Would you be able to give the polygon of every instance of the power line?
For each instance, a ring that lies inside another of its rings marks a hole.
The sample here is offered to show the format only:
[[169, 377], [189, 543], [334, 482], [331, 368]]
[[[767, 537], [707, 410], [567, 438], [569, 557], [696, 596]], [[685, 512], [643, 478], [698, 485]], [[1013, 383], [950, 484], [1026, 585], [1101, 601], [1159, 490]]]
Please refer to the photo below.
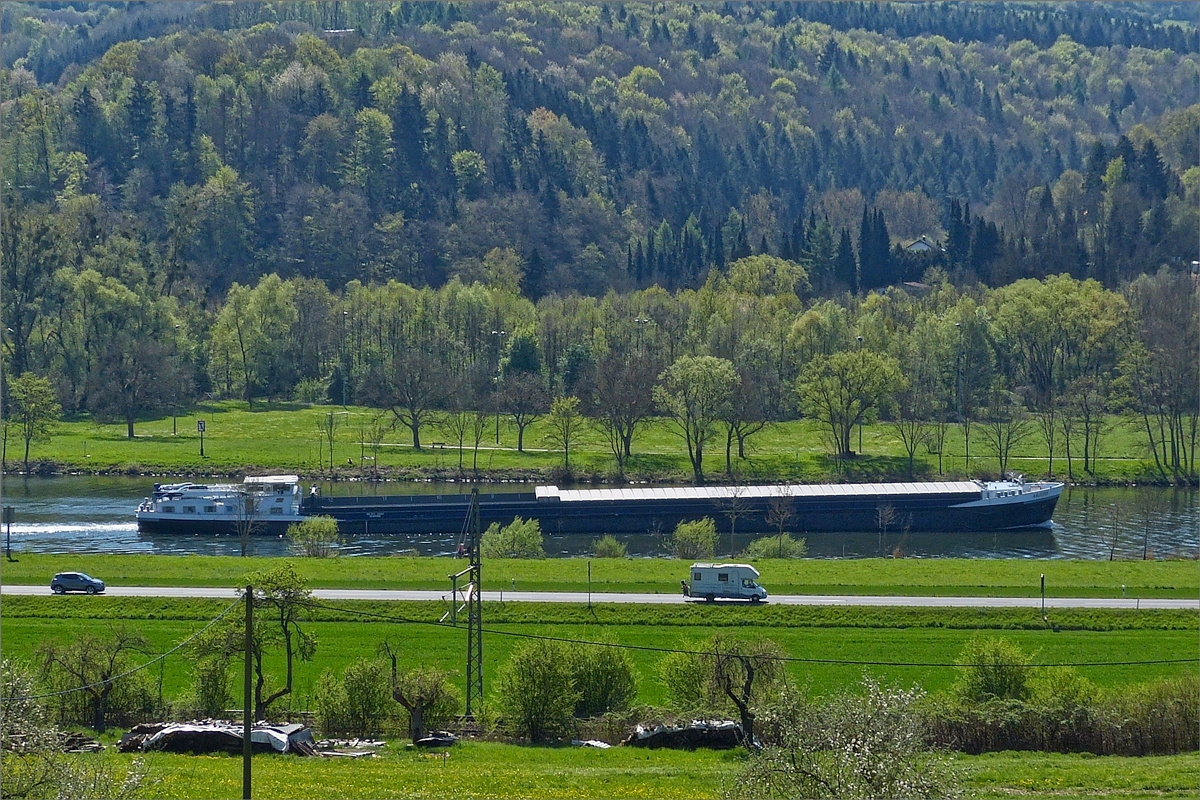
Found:
[[[484, 628], [487, 633], [506, 637], [556, 642], [577, 645], [588, 645], [662, 654], [711, 655], [705, 651], [586, 640]], [[908, 662], [814, 658], [794, 656], [766, 656], [782, 662], [830, 665], [934, 668], [938, 667], [957, 668], [965, 665], [954, 662]], [[1042, 663], [1016, 664], [994, 664], [994, 666], [1062, 667], [1080, 667], [1145, 666], [1186, 663], [1197, 663], [1198, 658], [1164, 659], [1128, 661]], [[437, 621], [406, 618], [374, 612], [352, 609], [308, 601], [309, 607], [375, 618], [386, 621], [417, 625], [428, 625], [446, 628], [454, 627]]]
[[235, 601], [201, 629], [171, 649], [161, 654], [150, 661], [102, 681], [73, 688], [45, 694], [33, 695], [20, 695], [4, 699], [21, 700], [36, 700], [63, 696], [84, 691], [117, 681], [150, 667], [171, 655], [199, 637], [219, 621], [235, 607], [243, 601], [240, 599]]

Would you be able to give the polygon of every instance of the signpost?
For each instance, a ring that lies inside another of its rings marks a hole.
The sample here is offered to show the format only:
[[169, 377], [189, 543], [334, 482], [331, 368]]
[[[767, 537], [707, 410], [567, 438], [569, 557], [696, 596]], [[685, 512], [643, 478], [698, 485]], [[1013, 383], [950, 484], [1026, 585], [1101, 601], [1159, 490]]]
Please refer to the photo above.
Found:
[[11, 527], [15, 514], [15, 508], [12, 506], [5, 506], [3, 509], [3, 517], [6, 528], [6, 557], [9, 562], [13, 561], [11, 553]]
[[197, 420], [197, 430], [200, 436], [200, 456], [204, 458], [204, 435], [206, 427], [205, 420]]

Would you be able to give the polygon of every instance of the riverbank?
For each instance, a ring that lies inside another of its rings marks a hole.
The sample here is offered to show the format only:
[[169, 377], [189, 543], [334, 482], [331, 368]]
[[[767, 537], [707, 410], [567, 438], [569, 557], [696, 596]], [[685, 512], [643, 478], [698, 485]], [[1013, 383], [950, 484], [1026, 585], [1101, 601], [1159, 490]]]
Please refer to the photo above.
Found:
[[[391, 427], [391, 413], [375, 409], [294, 404], [262, 404], [249, 411], [239, 402], [208, 403], [180, 414], [138, 420], [133, 440], [126, 437], [124, 424], [103, 424], [86, 417], [59, 422], [50, 441], [33, 443], [30, 450], [30, 473], [211, 477], [239, 477], [247, 473], [280, 472], [299, 474], [307, 479], [411, 481], [448, 480], [545, 483], [693, 482], [684, 444], [667, 421], [656, 418], [638, 431], [622, 477], [601, 431], [585, 425], [570, 451], [571, 471], [563, 469], [563, 453], [550, 445], [550, 432], [543, 419], [527, 427], [519, 451], [517, 429], [501, 416], [479, 443], [458, 440], [434, 424], [422, 428], [422, 448], [414, 447], [408, 429]], [[709, 482], [853, 482], [909, 480], [908, 456], [896, 431], [886, 421], [862, 426], [860, 455], [840, 460], [827, 455], [824, 434], [812, 420], [796, 420], [774, 424], [747, 440], [745, 458], [738, 458], [735, 441], [727, 469], [724, 437], [710, 445], [703, 468]], [[1052, 463], [1039, 436], [1031, 434], [1015, 445], [1007, 468], [1033, 478], [1051, 477], [1080, 485], [1174, 484], [1176, 477], [1156, 469], [1136, 426], [1117, 416], [1109, 420], [1093, 468], [1088, 472], [1078, 457], [1068, 462], [1059, 443]], [[960, 426], [950, 426], [940, 455], [922, 445], [914, 456], [913, 480], [995, 477], [1000, 465], [979, 434], [972, 435], [969, 459]], [[24, 471], [21, 441], [10, 441], [5, 462], [7, 474]], [[334, 437], [321, 431], [334, 418]], [[199, 421], [206, 423], [203, 435], [196, 430]]]

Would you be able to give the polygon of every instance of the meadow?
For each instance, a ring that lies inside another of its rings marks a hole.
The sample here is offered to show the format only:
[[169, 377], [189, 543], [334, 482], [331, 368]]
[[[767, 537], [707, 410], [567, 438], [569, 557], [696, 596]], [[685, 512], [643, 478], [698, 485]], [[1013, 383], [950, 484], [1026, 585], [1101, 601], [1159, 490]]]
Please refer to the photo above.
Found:
[[[821, 693], [843, 689], [868, 674], [888, 682], [938, 691], [951, 687], [957, 676], [955, 660], [970, 638], [979, 633], [1012, 639], [1040, 665], [1071, 664], [1099, 686], [1112, 686], [1193, 672], [1200, 657], [1197, 639], [1200, 617], [1193, 611], [1065, 610], [1052, 612], [1049, 626], [1034, 609], [977, 609], [690, 606], [649, 607], [618, 604], [583, 605], [498, 602], [484, 604], [485, 674], [493, 674], [518, 644], [540, 636], [579, 642], [603, 642], [628, 647], [639, 675], [639, 703], [658, 706], [667, 698], [657, 667], [669, 649], [693, 649], [711, 635], [774, 639], [790, 659], [786, 668], [797, 682]], [[306, 624], [320, 642], [313, 661], [298, 665], [296, 690], [290, 699], [292, 711], [311, 710], [315, 684], [324, 669], [339, 671], [356, 659], [377, 657], [379, 645], [388, 639], [399, 652], [401, 669], [431, 664], [464, 675], [466, 627], [438, 623], [449, 607], [441, 602], [317, 601]], [[63, 641], [123, 625], [143, 633], [149, 644], [144, 662], [186, 640], [231, 604], [222, 600], [110, 597], [6, 597], [0, 627], [6, 658], [33, 659], [42, 640]], [[183, 692], [191, 682], [191, 664], [186, 649], [171, 655], [150, 670], [167, 700]], [[1128, 663], [1178, 660], [1183, 663]]]
[[[461, 462], [454, 438], [432, 425], [422, 431], [423, 449], [413, 449], [407, 429], [390, 429], [376, 452], [367, 433], [376, 418], [390, 424], [391, 412], [368, 408], [262, 402], [249, 411], [242, 402], [211, 402], [170, 415], [149, 417], [136, 422], [134, 439], [127, 439], [124, 424], [105, 424], [84, 416], [59, 422], [50, 441], [33, 443], [30, 453], [31, 466], [44, 462], [48, 470], [193, 475], [233, 475], [266, 470], [297, 472], [305, 475], [382, 476], [393, 478], [444, 478], [478, 473], [488, 479], [561, 480], [562, 452], [550, 448], [544, 419], [526, 429], [523, 452], [517, 452], [517, 428], [501, 416], [498, 442], [490, 424], [475, 459], [471, 442], [466, 443]], [[862, 456], [843, 462], [829, 457], [822, 430], [809, 419], [777, 423], [748, 440], [746, 459], [733, 458], [731, 479], [746, 481], [907, 480], [908, 457], [894, 429], [883, 421], [861, 427]], [[1157, 482], [1164, 479], [1155, 471], [1141, 431], [1129, 420], [1113, 416], [1104, 429], [1095, 474], [1086, 474], [1076, 458], [1073, 480], [1106, 483]], [[637, 432], [625, 477], [636, 480], [691, 480], [685, 447], [669, 422], [657, 418]], [[960, 427], [949, 427], [939, 470], [939, 457], [922, 446], [916, 453], [915, 478], [995, 476], [999, 465], [979, 434], [972, 435], [968, 465]], [[612, 479], [616, 464], [599, 430], [585, 426], [571, 452], [572, 478], [588, 481]], [[1014, 449], [1009, 468], [1037, 478], [1051, 472], [1044, 445], [1033, 430]], [[705, 454], [705, 473], [713, 481], [725, 475], [725, 451], [721, 440]], [[7, 469], [19, 468], [24, 446], [13, 434], [4, 453]], [[332, 415], [336, 426], [332, 455], [320, 429]], [[1061, 478], [1068, 475], [1066, 456], [1057, 451], [1052, 474]], [[200, 456], [199, 420], [205, 420], [204, 457]]]
[[[528, 747], [486, 742], [463, 742], [448, 751], [428, 753], [405, 750], [394, 741], [377, 757], [368, 759], [304, 759], [266, 755], [253, 758], [253, 796], [257, 798], [411, 798], [415, 800], [459, 800], [475, 798], [550, 800], [585, 798], [657, 798], [687, 800], [716, 800], [731, 782], [747, 756], [741, 751], [692, 751]], [[954, 758], [962, 787], [979, 800], [1054, 797], [1058, 800], [1093, 798], [1147, 799], [1152, 798], [1192, 798], [1200, 781], [1200, 763], [1193, 754], [1140, 758], [1100, 757], [1078, 754], [1003, 752]], [[158, 796], [178, 798], [240, 798], [242, 761], [237, 757], [152, 754], [146, 760]], [[107, 752], [100, 756], [84, 756], [111, 765], [119, 775], [133, 757]]]
[[[1047, 597], [1195, 598], [1200, 592], [1200, 574], [1194, 561], [1114, 561], [991, 559], [925, 559], [877, 558], [869, 559], [756, 559], [763, 585], [775, 594], [923, 595], [1040, 597], [1040, 577], [1045, 574]], [[20, 554], [18, 561], [0, 563], [0, 573], [7, 584], [48, 584], [55, 571], [81, 570], [105, 580], [110, 586], [240, 586], [246, 573], [276, 568], [289, 560], [311, 588], [450, 590], [448, 575], [459, 571], [465, 563], [451, 558], [415, 557], [285, 558], [187, 555]], [[592, 592], [676, 593], [690, 562], [673, 559], [612, 559], [558, 558], [550, 559], [484, 560], [484, 589], [497, 590], [587, 592], [590, 563]]]

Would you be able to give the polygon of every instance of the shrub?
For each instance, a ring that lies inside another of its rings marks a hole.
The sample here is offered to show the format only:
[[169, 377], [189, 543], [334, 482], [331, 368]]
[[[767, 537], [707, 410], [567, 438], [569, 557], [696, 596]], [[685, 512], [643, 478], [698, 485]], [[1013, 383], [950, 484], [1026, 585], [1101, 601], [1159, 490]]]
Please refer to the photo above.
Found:
[[687, 522], [681, 522], [677, 525], [673, 535], [673, 544], [675, 556], [681, 559], [688, 559], [711, 558], [715, 555], [717, 542], [717, 532], [714, 520], [708, 517], [699, 520]]
[[340, 678], [328, 669], [322, 674], [315, 691], [317, 705], [316, 722], [324, 735], [345, 734], [361, 738], [383, 732], [391, 715], [391, 694], [387, 669], [383, 662], [375, 659], [360, 658], [347, 665]]
[[625, 558], [627, 554], [627, 546], [610, 534], [606, 534], [593, 542], [593, 555], [597, 558]]
[[191, 667], [193, 682], [191, 695], [186, 702], [190, 710], [201, 716], [208, 717], [218, 717], [232, 705], [232, 687], [228, 659], [221, 654], [193, 659]]
[[758, 719], [768, 745], [750, 760], [729, 796], [756, 797], [853, 798], [897, 797], [912, 798], [955, 797], [955, 778], [946, 759], [926, 746], [926, 730], [917, 707], [922, 695], [921, 689], [904, 690], [885, 688], [865, 677], [861, 693], [842, 693], [817, 702], [790, 690], [781, 691], [777, 700], [762, 710]]
[[1200, 732], [1196, 723], [1200, 716], [1200, 676], [1169, 678], [1112, 691], [1103, 698], [1099, 714], [1107, 723], [1101, 752], [1125, 755], [1156, 755], [1194, 751], [1200, 747]]
[[674, 709], [684, 711], [698, 711], [709, 707], [709, 688], [711, 669], [704, 654], [697, 652], [681, 652], [695, 648], [694, 643], [685, 643], [675, 652], [667, 654], [659, 663], [658, 671], [660, 679], [666, 688], [668, 705]]
[[336, 519], [326, 516], [314, 516], [289, 526], [286, 533], [291, 548], [296, 554], [304, 556], [322, 558], [338, 555], [343, 541], [339, 534]]
[[1200, 714], [1200, 676], [1177, 678], [1120, 687], [1104, 693], [1066, 668], [1042, 670], [1034, 682], [1031, 701], [992, 698], [979, 702], [966, 702], [953, 696], [931, 703], [926, 713], [932, 741], [969, 754], [1009, 750], [1055, 752], [1088, 752], [1100, 755], [1144, 756], [1190, 752], [1200, 747], [1200, 733], [1195, 722]]
[[493, 523], [482, 536], [480, 544], [481, 555], [486, 558], [544, 558], [543, 537], [539, 521], [535, 519], [525, 520], [518, 516], [511, 524], [502, 527], [497, 523]]
[[302, 380], [296, 384], [293, 394], [293, 398], [296, 402], [314, 404], [326, 402], [329, 381], [315, 378]]
[[1025, 700], [1030, 696], [1031, 659], [1015, 643], [1003, 638], [974, 636], [966, 645], [957, 660], [959, 666], [960, 678], [956, 686], [956, 693], [965, 701], [980, 702], [993, 699], [1010, 700]]
[[637, 680], [633, 661], [627, 651], [619, 648], [601, 645], [574, 647], [568, 650], [568, 661], [574, 691], [578, 694], [573, 713], [575, 717], [588, 717], [628, 709], [637, 693]]
[[779, 535], [757, 538], [749, 544], [743, 554], [746, 559], [785, 558], [798, 559], [807, 556], [807, 543], [805, 538], [794, 538], [789, 534], [781, 534]]
[[515, 735], [538, 744], [553, 738], [569, 735], [573, 727], [573, 712], [580, 697], [573, 684], [567, 647], [561, 643], [538, 640], [518, 648], [501, 670], [497, 682], [499, 702], [505, 721]]

